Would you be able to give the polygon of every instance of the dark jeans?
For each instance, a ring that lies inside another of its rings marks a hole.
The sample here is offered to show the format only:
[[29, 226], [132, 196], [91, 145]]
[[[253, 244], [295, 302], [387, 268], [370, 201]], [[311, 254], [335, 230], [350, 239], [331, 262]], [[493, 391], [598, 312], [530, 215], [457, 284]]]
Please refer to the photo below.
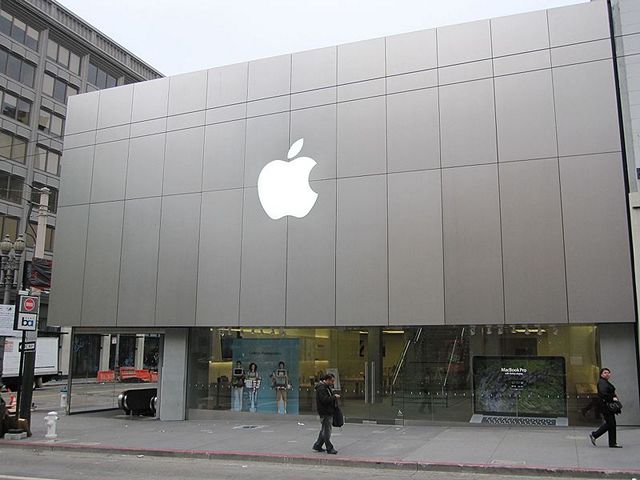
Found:
[[601, 413], [604, 420], [600, 427], [596, 431], [592, 433], [593, 437], [597, 439], [601, 436], [606, 432], [608, 433], [609, 446], [613, 446], [617, 444], [616, 441], [616, 424], [615, 415], [611, 413]]
[[321, 429], [318, 438], [314, 444], [314, 448], [322, 448], [325, 444], [327, 451], [333, 450], [334, 448], [330, 440], [332, 429], [333, 415], [321, 416]]

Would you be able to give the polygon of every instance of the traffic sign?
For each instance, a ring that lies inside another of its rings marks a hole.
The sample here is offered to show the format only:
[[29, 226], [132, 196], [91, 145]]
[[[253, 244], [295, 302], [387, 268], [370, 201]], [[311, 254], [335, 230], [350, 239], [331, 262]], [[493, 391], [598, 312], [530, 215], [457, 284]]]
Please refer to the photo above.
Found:
[[19, 313], [25, 313], [38, 314], [39, 308], [39, 297], [35, 296], [20, 296], [20, 302]]
[[34, 341], [27, 341], [29, 342], [20, 343], [19, 346], [19, 351], [22, 352], [22, 351], [27, 352], [32, 352], [36, 350], [36, 342]]

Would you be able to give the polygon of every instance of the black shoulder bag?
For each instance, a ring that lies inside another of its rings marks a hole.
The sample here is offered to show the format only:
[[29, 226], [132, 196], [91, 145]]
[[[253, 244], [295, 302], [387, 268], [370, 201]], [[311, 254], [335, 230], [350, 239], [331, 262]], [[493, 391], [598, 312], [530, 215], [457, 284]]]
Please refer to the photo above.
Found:
[[335, 410], [333, 414], [332, 426], [335, 427], [342, 427], [344, 424], [344, 416], [336, 400], [335, 406]]

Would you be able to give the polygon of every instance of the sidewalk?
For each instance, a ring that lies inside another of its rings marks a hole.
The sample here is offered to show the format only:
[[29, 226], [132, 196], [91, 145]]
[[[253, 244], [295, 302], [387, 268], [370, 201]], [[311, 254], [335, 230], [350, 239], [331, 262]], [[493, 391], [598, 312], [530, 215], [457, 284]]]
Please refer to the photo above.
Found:
[[333, 465], [420, 470], [471, 471], [483, 473], [572, 476], [596, 478], [640, 478], [640, 427], [618, 427], [618, 438], [623, 449], [606, 448], [606, 438], [600, 438], [599, 447], [594, 448], [587, 439], [590, 429], [585, 427], [545, 428], [464, 426], [410, 426], [347, 424], [341, 429], [334, 429], [332, 440], [339, 453], [335, 456], [312, 451], [311, 446], [318, 434], [319, 422], [315, 417], [280, 417], [221, 412], [219, 419], [166, 422], [144, 417], [128, 417], [115, 411], [62, 416], [58, 424], [58, 439], [49, 441], [45, 437], [44, 412], [36, 411], [32, 417], [33, 438], [16, 441], [0, 440], [0, 449], [15, 447], [146, 455], [318, 464], [329, 463]]

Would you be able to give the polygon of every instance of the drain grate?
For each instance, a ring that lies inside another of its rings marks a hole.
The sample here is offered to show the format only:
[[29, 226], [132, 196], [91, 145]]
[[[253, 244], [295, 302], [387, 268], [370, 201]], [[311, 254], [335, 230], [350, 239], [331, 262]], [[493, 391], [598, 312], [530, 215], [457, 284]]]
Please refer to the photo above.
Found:
[[240, 425], [233, 427], [233, 429], [260, 429], [264, 427], [264, 425]]

